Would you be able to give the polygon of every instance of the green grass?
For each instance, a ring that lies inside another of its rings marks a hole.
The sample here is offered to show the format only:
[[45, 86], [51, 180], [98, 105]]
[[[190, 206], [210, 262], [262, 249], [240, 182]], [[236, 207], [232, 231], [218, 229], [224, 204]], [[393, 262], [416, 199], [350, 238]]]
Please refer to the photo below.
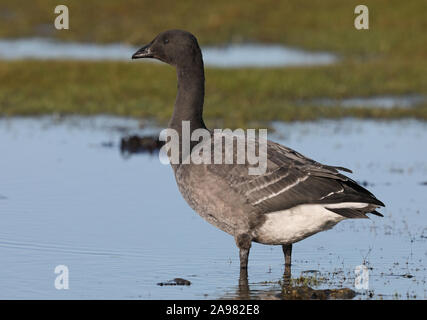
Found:
[[[310, 120], [319, 118], [360, 117], [390, 119], [404, 117], [427, 119], [427, 104], [411, 109], [380, 109], [325, 107], [302, 105], [296, 102], [322, 97], [337, 98], [390, 94], [427, 94], [427, 1], [423, 0], [402, 1], [392, 0], [363, 1], [370, 8], [370, 30], [358, 31], [353, 26], [355, 6], [361, 1], [345, 0], [284, 1], [262, 0], [247, 1], [237, 0], [199, 1], [134, 0], [72, 1], [66, 2], [70, 10], [70, 30], [56, 31], [53, 26], [55, 6], [59, 4], [56, 0], [13, 1], [0, 0], [0, 37], [23, 37], [44, 36], [69, 41], [96, 42], [123, 42], [141, 45], [148, 42], [159, 32], [171, 28], [187, 29], [195, 34], [202, 45], [236, 42], [258, 42], [279, 43], [311, 49], [332, 51], [340, 54], [341, 62], [336, 65], [316, 67], [264, 69], [206, 69], [207, 83], [205, 117], [211, 122], [221, 119], [226, 126], [235, 127], [273, 120]], [[0, 61], [0, 115], [34, 115], [50, 113], [73, 114], [96, 114], [101, 113], [152, 118], [164, 123], [170, 116], [176, 91], [176, 80], [173, 67], [132, 62]]]
[[348, 55], [372, 54], [403, 57], [407, 55], [425, 57], [427, 53], [425, 34], [427, 27], [427, 2], [423, 0], [400, 1], [396, 0], [369, 0], [361, 2], [370, 8], [370, 31], [356, 31], [353, 25], [355, 6], [362, 3], [358, 0], [311, 0], [307, 1], [295, 0], [280, 1], [272, 0], [221, 0], [211, 1], [189, 0], [176, 1], [164, 0], [107, 0], [65, 1], [70, 11], [70, 30], [57, 31], [53, 26], [55, 6], [63, 3], [56, 0], [32, 0], [30, 4], [25, 0], [0, 0], [0, 37], [28, 37], [36, 35], [54, 37], [61, 39], [89, 42], [122, 42], [141, 44], [151, 40], [157, 33], [172, 28], [179, 28], [189, 30], [197, 36], [202, 44], [226, 43], [232, 41], [250, 41], [283, 43], [315, 49], [328, 49]]
[[[210, 123], [220, 120], [226, 125], [232, 127], [244, 127], [251, 123], [262, 123], [274, 120], [292, 121], [297, 120], [310, 120], [321, 118], [357, 117], [390, 119], [404, 117], [427, 119], [427, 105], [411, 109], [389, 109], [323, 107], [304, 105], [296, 102], [326, 96], [333, 98], [342, 98], [350, 96], [363, 96], [380, 93], [385, 94], [427, 93], [425, 83], [426, 69], [397, 61], [393, 64], [369, 63], [350, 63], [324, 67], [273, 69], [240, 69], [234, 70], [206, 69], [207, 85], [204, 116]], [[151, 118], [163, 123], [171, 116], [176, 90], [176, 77], [174, 69], [167, 65], [132, 62], [107, 62], [39, 61], [26, 61], [0, 62], [0, 115], [6, 116], [17, 115], [37, 115], [50, 113], [91, 115], [100, 113], [127, 116]], [[381, 72], [372, 72], [381, 68]], [[405, 68], [405, 73], [398, 72]]]

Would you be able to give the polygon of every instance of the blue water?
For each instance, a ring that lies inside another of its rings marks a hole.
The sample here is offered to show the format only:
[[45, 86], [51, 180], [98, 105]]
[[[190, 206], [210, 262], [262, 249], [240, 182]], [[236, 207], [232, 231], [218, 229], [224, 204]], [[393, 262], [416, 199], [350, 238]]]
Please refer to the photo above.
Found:
[[427, 99], [425, 96], [417, 94], [409, 94], [407, 95], [388, 95], [365, 97], [353, 97], [341, 99], [332, 99], [328, 98], [316, 99], [308, 103], [311, 104], [325, 106], [340, 106], [349, 108], [353, 107], [378, 108], [388, 109], [397, 108], [408, 108], [415, 107], [427, 101]]
[[[171, 168], [160, 163], [156, 156], [143, 155], [123, 158], [117, 145], [125, 133], [154, 133], [159, 129], [146, 124], [142, 127], [137, 120], [105, 117], [56, 119], [45, 118], [0, 118], [0, 299], [174, 299], [239, 298], [238, 280], [239, 274], [238, 254], [233, 238], [211, 226], [190, 209], [178, 192]], [[316, 160], [353, 169], [352, 178], [368, 184], [368, 188], [388, 206], [381, 210], [385, 218], [373, 217], [369, 220], [350, 220], [342, 222], [333, 229], [316, 235], [294, 245], [292, 276], [297, 277], [307, 270], [317, 270], [322, 280], [315, 288], [350, 288], [360, 293], [355, 299], [367, 299], [367, 290], [356, 290], [354, 286], [354, 268], [364, 262], [370, 267], [369, 287], [374, 299], [426, 298], [427, 218], [426, 192], [427, 170], [427, 125], [423, 122], [406, 120], [402, 121], [381, 122], [349, 120], [286, 124], [275, 123], [276, 132], [268, 137], [287, 145]], [[282, 248], [253, 244], [249, 265], [250, 296], [256, 298], [280, 292], [279, 281], [283, 272]], [[69, 290], [57, 290], [54, 285], [56, 275], [53, 271], [58, 264], [69, 267]], [[158, 282], [167, 281], [177, 277], [191, 280], [191, 286], [157, 286]]]
[[[233, 44], [231, 45], [216, 47], [203, 47], [202, 50], [204, 61], [206, 66], [231, 68], [236, 67], [271, 67], [305, 65], [322, 65], [336, 63], [337, 57], [333, 54], [325, 52], [310, 52], [295, 48], [288, 47], [280, 45], [246, 44]], [[119, 60], [130, 61], [132, 54], [135, 53], [138, 47], [122, 44], [104, 44], [106, 45], [68, 42], [62, 42], [41, 38], [26, 38], [22, 39], [11, 39], [13, 40], [0, 39], [0, 59], [60, 59], [83, 60]], [[153, 62], [153, 60], [142, 60], [145, 62]]]

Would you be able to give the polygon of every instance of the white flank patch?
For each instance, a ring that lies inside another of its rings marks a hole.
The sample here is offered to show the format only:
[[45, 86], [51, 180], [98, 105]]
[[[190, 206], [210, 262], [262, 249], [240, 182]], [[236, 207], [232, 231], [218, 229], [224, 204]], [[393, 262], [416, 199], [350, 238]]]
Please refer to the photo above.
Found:
[[324, 206], [327, 208], [332, 208], [330, 209], [337, 208], [343, 208], [358, 209], [366, 207], [370, 205], [366, 203], [354, 202], [341, 202], [343, 203], [328, 204]]
[[[318, 232], [330, 229], [336, 224], [347, 218], [326, 209], [324, 205], [316, 204], [308, 204], [306, 205], [300, 205], [287, 210], [279, 211], [266, 214], [266, 221], [256, 232], [257, 241], [264, 244], [287, 244], [296, 242], [301, 240]], [[341, 207], [355, 208], [351, 202]]]

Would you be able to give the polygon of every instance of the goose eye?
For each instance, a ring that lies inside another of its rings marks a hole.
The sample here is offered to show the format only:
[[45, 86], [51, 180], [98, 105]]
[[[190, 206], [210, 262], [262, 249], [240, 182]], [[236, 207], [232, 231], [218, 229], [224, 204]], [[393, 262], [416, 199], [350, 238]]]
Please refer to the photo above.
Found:
[[169, 40], [168, 39], [164, 39], [164, 44], [170, 43], [169, 42]]

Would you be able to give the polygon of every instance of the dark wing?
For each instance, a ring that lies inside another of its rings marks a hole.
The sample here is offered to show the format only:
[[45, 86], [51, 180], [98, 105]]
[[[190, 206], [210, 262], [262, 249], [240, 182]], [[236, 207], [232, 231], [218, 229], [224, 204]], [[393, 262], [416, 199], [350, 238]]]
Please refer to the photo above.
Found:
[[346, 208], [328, 209], [344, 216], [353, 218], [364, 217], [366, 212], [378, 213], [374, 210], [379, 206], [385, 206], [374, 195], [351, 179], [343, 175], [338, 171], [352, 172], [346, 168], [324, 165], [305, 157], [296, 151], [268, 140], [267, 149], [268, 164], [265, 174], [259, 175], [248, 175], [249, 165], [233, 165], [225, 166], [209, 165], [208, 170], [216, 175], [226, 179], [233, 190], [244, 196], [247, 202], [256, 208], [258, 212], [266, 213], [284, 210], [303, 204], [336, 204], [346, 202], [355, 202], [371, 204], [364, 209]]

